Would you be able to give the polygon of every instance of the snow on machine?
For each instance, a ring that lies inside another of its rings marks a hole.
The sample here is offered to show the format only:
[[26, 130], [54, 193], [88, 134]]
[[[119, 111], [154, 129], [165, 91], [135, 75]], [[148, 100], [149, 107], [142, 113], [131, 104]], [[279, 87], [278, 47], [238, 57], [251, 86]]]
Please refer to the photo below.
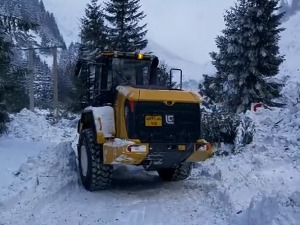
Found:
[[169, 82], [172, 83], [172, 72], [176, 70], [180, 71], [180, 88], [171, 88], [159, 86], [157, 69], [159, 62], [157, 57], [149, 54], [118, 52], [102, 52], [93, 60], [79, 60], [76, 67], [76, 76], [84, 78], [87, 87], [83, 109], [78, 125], [79, 140], [78, 145], [78, 152], [79, 172], [83, 186], [90, 191], [106, 189], [110, 187], [115, 164], [143, 166], [148, 171], [157, 171], [162, 180], [169, 181], [183, 180], [189, 177], [192, 169], [193, 162], [203, 161], [210, 157], [212, 153], [211, 145], [204, 140], [200, 138], [200, 122], [201, 118], [200, 111], [201, 97], [194, 92], [182, 90], [182, 73], [180, 69], [171, 69]]

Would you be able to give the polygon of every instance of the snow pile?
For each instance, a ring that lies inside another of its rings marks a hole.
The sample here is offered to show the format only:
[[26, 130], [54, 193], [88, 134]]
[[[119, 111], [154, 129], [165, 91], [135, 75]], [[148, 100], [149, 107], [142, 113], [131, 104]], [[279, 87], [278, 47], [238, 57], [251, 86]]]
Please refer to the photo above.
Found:
[[15, 115], [11, 115], [11, 121], [8, 125], [9, 128], [7, 138], [19, 138], [24, 140], [33, 141], [40, 141], [42, 140], [50, 142], [59, 143], [65, 141], [73, 141], [76, 137], [76, 129], [67, 125], [66, 121], [57, 124], [57, 125], [53, 126], [46, 120], [46, 116], [50, 113], [45, 110], [35, 110], [35, 112], [31, 112], [30, 110], [24, 109]]
[[55, 144], [48, 142], [43, 141], [35, 142], [20, 139], [16, 139], [0, 138], [0, 157], [1, 161], [0, 166], [0, 178], [1, 176], [0, 188], [6, 188], [12, 183], [15, 178], [14, 174], [17, 171], [21, 164], [25, 162], [29, 158], [37, 155], [43, 150], [49, 147], [54, 147]]
[[48, 148], [40, 153], [38, 156], [28, 158], [27, 162], [21, 165], [18, 171], [15, 171], [15, 178], [13, 183], [9, 187], [1, 191], [0, 200], [1, 204], [0, 205], [1, 212], [0, 214], [1, 222], [7, 221], [7, 224], [19, 224], [20, 220], [25, 224], [35, 224], [34, 219], [34, 215], [37, 210], [45, 204], [47, 199], [57, 196], [62, 192], [64, 192], [77, 185], [76, 157], [70, 142], [62, 142], [54, 148]]
[[[272, 214], [273, 207], [269, 209], [264, 206], [274, 200], [267, 200], [273, 197], [274, 193], [278, 195], [283, 192], [286, 195], [292, 195], [300, 187], [300, 139], [299, 135], [300, 131], [300, 108], [295, 107], [290, 109], [259, 109], [256, 113], [248, 111], [246, 115], [254, 121], [256, 131], [253, 138], [253, 143], [243, 148], [240, 154], [234, 155], [227, 157], [217, 157], [203, 163], [199, 173], [216, 181], [217, 189], [222, 192], [222, 190], [228, 195], [235, 213], [241, 212], [240, 214], [243, 218], [249, 216], [257, 216], [258, 222], [260, 214], [255, 213], [256, 207], [265, 207], [264, 213]], [[278, 209], [281, 214], [294, 219], [298, 212], [292, 209], [286, 209], [281, 205]], [[260, 203], [252, 199], [257, 196], [264, 196]], [[248, 223], [251, 224], [271, 224], [272, 215], [270, 220], [259, 223]], [[278, 214], [274, 212], [274, 217]], [[294, 223], [285, 223], [289, 225]]]
[[300, 220], [300, 192], [295, 192], [288, 196], [280, 195], [276, 195], [272, 197], [260, 196], [253, 198], [249, 206], [245, 212], [242, 216], [234, 216], [229, 224], [242, 225], [279, 225], [283, 224], [294, 225], [298, 225]]
[[217, 157], [203, 163], [198, 169], [198, 176], [202, 176], [202, 182], [206, 184], [213, 183], [218, 192], [224, 193], [224, 196], [229, 196], [227, 202], [232, 210], [228, 222], [229, 224], [244, 225], [276, 225], [282, 224], [293, 225], [299, 224], [300, 211], [299, 207], [300, 165], [300, 90], [300, 76], [299, 57], [300, 47], [299, 42], [300, 26], [299, 24], [300, 14], [297, 14], [283, 25], [286, 29], [282, 34], [282, 38], [280, 41], [281, 53], [285, 55], [285, 61], [280, 68], [280, 74], [275, 78], [285, 83], [282, 92], [283, 98], [287, 106], [281, 109], [279, 108], [260, 109], [256, 112], [252, 112], [248, 111], [245, 116], [252, 120], [254, 124], [255, 130], [252, 143], [242, 148], [240, 153], [226, 157]]

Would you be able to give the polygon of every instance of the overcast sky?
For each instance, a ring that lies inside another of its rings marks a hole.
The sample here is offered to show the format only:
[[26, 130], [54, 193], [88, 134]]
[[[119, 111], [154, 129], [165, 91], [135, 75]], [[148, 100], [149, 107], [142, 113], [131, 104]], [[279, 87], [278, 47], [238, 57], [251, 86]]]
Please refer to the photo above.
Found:
[[142, 0], [143, 8], [148, 17], [144, 19], [148, 22], [149, 33], [148, 34], [149, 38], [178, 55], [183, 55], [192, 61], [197, 62], [205, 62], [208, 58], [208, 52], [216, 48], [214, 40], [216, 36], [224, 27], [223, 16], [224, 10], [230, 6], [229, 1], [219, 0]]
[[[223, 15], [226, 9], [233, 5], [234, 0], [141, 0], [142, 8], [147, 15], [143, 22], [148, 23], [148, 31], [147, 38], [171, 53], [198, 64], [205, 63], [210, 60], [209, 52], [216, 49], [215, 44], [215, 38], [220, 32], [224, 28]], [[61, 31], [67, 44], [77, 39], [79, 20], [84, 14], [84, 9], [89, 0], [44, 0], [45, 4], [47, 10], [54, 13]]]

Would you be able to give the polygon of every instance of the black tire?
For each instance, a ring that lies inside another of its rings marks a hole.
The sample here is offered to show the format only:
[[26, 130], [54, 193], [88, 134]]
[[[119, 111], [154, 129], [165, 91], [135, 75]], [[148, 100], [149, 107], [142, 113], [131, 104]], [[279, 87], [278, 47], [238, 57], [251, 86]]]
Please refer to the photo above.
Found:
[[[93, 133], [91, 129], [86, 129], [81, 132], [79, 139], [78, 152], [79, 170], [81, 181], [85, 189], [91, 191], [108, 189], [111, 184], [113, 172], [113, 165], [104, 165], [102, 162], [102, 152], [101, 145], [97, 144]], [[82, 156], [85, 163], [87, 165], [82, 165]]]
[[190, 175], [192, 170], [192, 163], [181, 163], [178, 167], [174, 168], [165, 168], [157, 170], [158, 173], [161, 179], [165, 181], [178, 181], [187, 179]]

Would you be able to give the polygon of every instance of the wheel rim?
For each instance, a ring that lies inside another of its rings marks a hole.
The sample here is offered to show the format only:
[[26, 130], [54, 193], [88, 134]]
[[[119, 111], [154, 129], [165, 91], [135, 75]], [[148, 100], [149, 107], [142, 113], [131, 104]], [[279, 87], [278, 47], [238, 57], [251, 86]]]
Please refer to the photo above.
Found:
[[87, 175], [88, 167], [88, 159], [86, 149], [86, 147], [84, 146], [81, 147], [80, 157], [81, 167], [82, 175], [85, 176]]

